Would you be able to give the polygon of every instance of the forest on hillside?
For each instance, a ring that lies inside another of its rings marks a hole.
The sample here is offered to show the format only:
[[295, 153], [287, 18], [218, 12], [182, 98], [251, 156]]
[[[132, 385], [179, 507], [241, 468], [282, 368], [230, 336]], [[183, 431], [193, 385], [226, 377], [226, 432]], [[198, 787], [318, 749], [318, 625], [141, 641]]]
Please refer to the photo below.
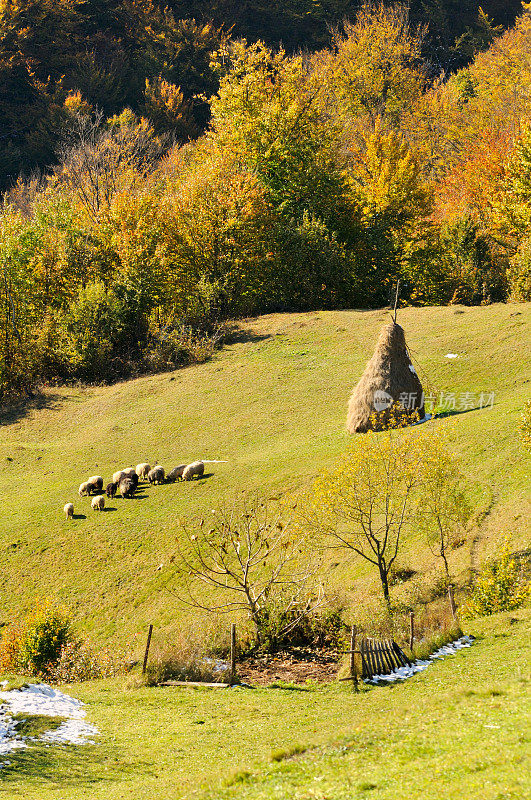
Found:
[[398, 277], [404, 301], [418, 304], [471, 303], [531, 299], [531, 130], [529, 120], [531, 73], [531, 7], [511, 0], [412, 2], [408, 6], [338, 0], [237, 1], [153, 0], [0, 0], [0, 180], [4, 193], [0, 219], [0, 397], [21, 392], [43, 382], [61, 380], [102, 381], [206, 358], [224, 320], [268, 311], [384, 306]]

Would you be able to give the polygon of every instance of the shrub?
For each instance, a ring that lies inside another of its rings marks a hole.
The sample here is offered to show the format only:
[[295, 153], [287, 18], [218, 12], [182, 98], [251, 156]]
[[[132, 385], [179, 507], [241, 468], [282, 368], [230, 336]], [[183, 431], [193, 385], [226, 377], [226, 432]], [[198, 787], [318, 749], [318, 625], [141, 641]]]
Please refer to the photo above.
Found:
[[3, 637], [1, 642], [0, 665], [4, 671], [12, 671], [37, 676], [46, 675], [50, 668], [58, 662], [63, 648], [72, 640], [71, 623], [70, 617], [62, 610], [47, 602], [38, 605], [31, 615], [22, 623], [11, 625]]
[[49, 665], [46, 674], [46, 679], [53, 683], [64, 683], [84, 681], [98, 678], [111, 677], [123, 671], [122, 660], [114, 658], [107, 652], [97, 654], [80, 640], [76, 639], [63, 645], [57, 662]]
[[[346, 638], [348, 629], [342, 618], [342, 609], [335, 607], [323, 607], [313, 611], [307, 608], [288, 608], [289, 604], [280, 600], [264, 609], [261, 615], [261, 634], [260, 649], [266, 652], [274, 652], [281, 649], [296, 647], [338, 647]], [[250, 639], [249, 649], [253, 650], [257, 644]]]
[[531, 597], [531, 583], [527, 580], [523, 570], [516, 560], [509, 552], [507, 543], [505, 543], [499, 558], [487, 562], [482, 570], [478, 575], [469, 595], [461, 607], [461, 611], [464, 618], [470, 618], [489, 615], [497, 612], [511, 610], [520, 606]]

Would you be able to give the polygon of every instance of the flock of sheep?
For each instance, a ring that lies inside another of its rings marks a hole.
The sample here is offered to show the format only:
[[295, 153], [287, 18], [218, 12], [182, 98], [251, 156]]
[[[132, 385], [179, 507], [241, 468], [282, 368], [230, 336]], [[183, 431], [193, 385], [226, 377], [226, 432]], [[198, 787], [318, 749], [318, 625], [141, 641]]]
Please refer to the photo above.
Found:
[[[196, 461], [189, 464], [183, 464], [174, 468], [166, 475], [164, 468], [160, 464], [152, 467], [147, 463], [140, 463], [135, 468], [129, 467], [114, 473], [111, 481], [106, 485], [105, 492], [108, 498], [114, 498], [118, 492], [122, 498], [129, 498], [133, 496], [141, 479], [146, 480], [151, 484], [173, 483], [177, 480], [187, 481], [202, 477], [204, 473], [205, 465], [203, 461]], [[104, 478], [100, 476], [92, 476], [80, 485], [78, 492], [80, 497], [92, 496], [91, 506], [94, 511], [102, 511], [105, 507], [105, 497], [103, 493]], [[74, 503], [67, 503], [64, 507], [64, 512], [67, 519], [73, 518], [74, 512]]]

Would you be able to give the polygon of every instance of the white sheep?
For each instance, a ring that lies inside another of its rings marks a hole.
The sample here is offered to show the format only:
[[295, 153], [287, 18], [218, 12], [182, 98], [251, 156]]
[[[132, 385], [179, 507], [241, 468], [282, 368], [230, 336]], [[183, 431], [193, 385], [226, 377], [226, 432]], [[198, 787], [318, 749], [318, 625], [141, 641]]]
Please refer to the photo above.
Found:
[[127, 477], [131, 477], [131, 476], [136, 474], [135, 468], [131, 467], [129, 467], [122, 470], [123, 475]]
[[136, 466], [135, 472], [139, 479], [146, 479], [152, 467], [147, 463], [141, 463]]
[[115, 472], [112, 477], [112, 482], [115, 483], [119, 484], [122, 478], [126, 477], [124, 472], [125, 471], [122, 470]]
[[79, 496], [82, 497], [89, 494], [89, 486], [88, 481], [80, 484], [78, 491]]
[[92, 498], [91, 502], [91, 506], [93, 510], [98, 511], [102, 511], [105, 506], [105, 500], [103, 495], [99, 495]]
[[165, 475], [164, 469], [161, 465], [155, 465], [149, 472], [147, 477], [150, 484], [157, 484], [164, 483]]
[[182, 474], [182, 481], [188, 481], [197, 476], [199, 479], [204, 473], [205, 466], [203, 461], [197, 461], [187, 465]]
[[169, 482], [175, 482], [177, 479], [182, 477], [183, 472], [187, 465], [183, 464], [178, 466], [173, 469], [167, 474], [166, 479]]
[[88, 478], [87, 482], [88, 486], [88, 494], [93, 494], [91, 493], [97, 494], [103, 490], [103, 485], [104, 481], [102, 476], [95, 475]]
[[73, 518], [74, 511], [74, 507], [72, 503], [66, 503], [64, 507], [64, 512], [66, 516], [67, 520]]

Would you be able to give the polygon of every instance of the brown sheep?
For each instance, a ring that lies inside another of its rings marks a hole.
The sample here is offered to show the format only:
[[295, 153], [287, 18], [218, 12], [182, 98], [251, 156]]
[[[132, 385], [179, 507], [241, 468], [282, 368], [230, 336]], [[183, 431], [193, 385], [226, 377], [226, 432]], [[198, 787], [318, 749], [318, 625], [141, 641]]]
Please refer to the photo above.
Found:
[[118, 489], [118, 483], [114, 482], [111, 482], [107, 484], [106, 489], [106, 494], [108, 498], [114, 498]]

